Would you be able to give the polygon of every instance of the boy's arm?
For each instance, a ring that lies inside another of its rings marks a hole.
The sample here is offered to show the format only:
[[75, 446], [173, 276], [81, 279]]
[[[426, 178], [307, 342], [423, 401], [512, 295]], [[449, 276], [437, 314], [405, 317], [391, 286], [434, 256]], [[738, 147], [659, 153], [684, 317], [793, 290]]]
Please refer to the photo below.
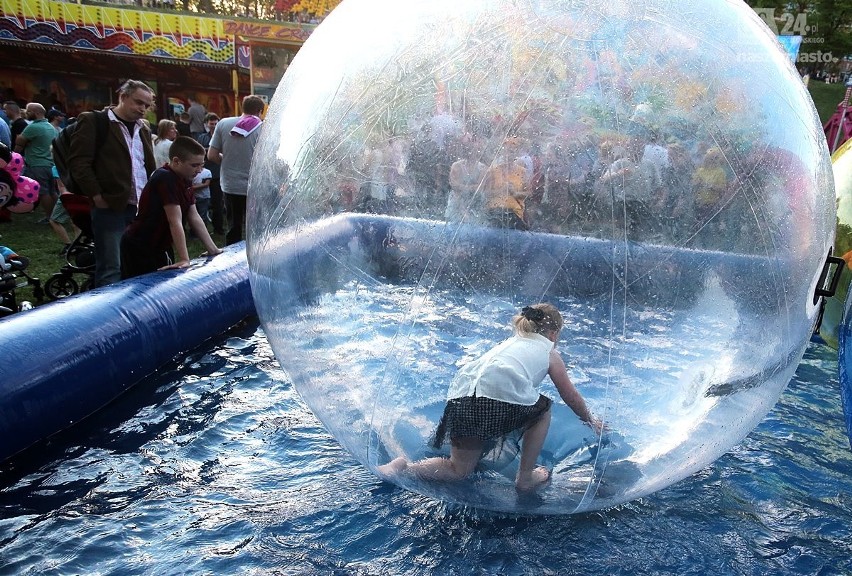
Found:
[[602, 426], [600, 421], [592, 415], [580, 393], [578, 392], [568, 376], [566, 367], [563, 360], [557, 350], [553, 348], [550, 353], [549, 375], [562, 399], [580, 419], [588, 424], [600, 434]]
[[165, 266], [159, 269], [160, 270], [187, 268], [190, 264], [186, 239], [183, 227], [181, 207], [177, 204], [165, 204], [164, 209], [169, 225], [173, 246], [175, 250], [176, 261], [173, 264]]
[[188, 223], [190, 228], [199, 240], [201, 241], [205, 248], [207, 256], [214, 256], [220, 254], [223, 250], [217, 247], [211, 237], [194, 203], [188, 210]]

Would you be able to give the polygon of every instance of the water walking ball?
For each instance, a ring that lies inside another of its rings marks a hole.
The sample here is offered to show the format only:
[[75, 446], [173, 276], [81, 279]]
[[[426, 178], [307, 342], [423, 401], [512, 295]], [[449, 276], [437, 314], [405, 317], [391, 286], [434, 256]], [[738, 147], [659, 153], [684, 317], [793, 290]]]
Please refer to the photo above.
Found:
[[248, 254], [254, 299], [269, 342], [305, 402], [342, 446], [373, 472], [397, 457], [413, 461], [449, 455], [449, 445], [432, 445], [450, 383], [459, 369], [511, 335], [510, 320], [525, 304], [551, 302], [565, 318], [557, 347], [577, 388], [606, 427], [600, 436], [578, 419], [546, 378], [539, 389], [554, 400], [550, 428], [537, 462], [551, 469], [551, 481], [528, 493], [514, 489], [523, 431], [485, 443], [476, 471], [459, 481], [438, 481], [407, 472], [383, 475], [399, 486], [441, 501], [506, 512], [562, 514], [607, 507], [652, 493], [708, 466], [746, 436], [773, 406], [797, 367], [819, 315], [818, 280], [834, 238], [835, 214], [831, 165], [814, 106], [790, 59], [764, 23], [743, 3], [721, 0], [687, 3], [662, 1], [484, 0], [409, 2], [345, 0], [314, 32], [287, 69], [268, 111], [249, 180]]

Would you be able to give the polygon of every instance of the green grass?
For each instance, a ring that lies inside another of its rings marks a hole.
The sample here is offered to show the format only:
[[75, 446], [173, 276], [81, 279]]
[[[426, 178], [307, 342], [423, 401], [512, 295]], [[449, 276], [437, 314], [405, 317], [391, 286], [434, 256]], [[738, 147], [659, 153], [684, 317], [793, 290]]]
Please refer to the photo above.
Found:
[[839, 83], [829, 84], [820, 81], [810, 80], [808, 88], [817, 110], [823, 126], [828, 121], [845, 95], [845, 86]]
[[[63, 244], [46, 223], [38, 223], [44, 216], [43, 212], [37, 208], [33, 212], [26, 214], [13, 214], [11, 222], [0, 223], [0, 245], [6, 246], [31, 260], [26, 273], [40, 280], [42, 286], [53, 274], [57, 273], [65, 262], [65, 258], [59, 254]], [[17, 289], [16, 294], [18, 302], [26, 300], [35, 305], [39, 304], [31, 287]], [[199, 240], [189, 240], [189, 255], [195, 258], [205, 250]], [[212, 235], [218, 246], [224, 246], [224, 236]], [[81, 283], [84, 277], [78, 274], [74, 278]]]

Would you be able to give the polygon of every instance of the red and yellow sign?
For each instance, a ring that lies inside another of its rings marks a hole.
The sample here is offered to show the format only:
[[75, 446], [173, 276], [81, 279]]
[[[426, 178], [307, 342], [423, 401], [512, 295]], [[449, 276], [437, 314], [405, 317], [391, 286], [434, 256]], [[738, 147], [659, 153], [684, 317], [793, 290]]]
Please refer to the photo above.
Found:
[[259, 41], [288, 42], [296, 44], [303, 44], [312, 31], [296, 24], [272, 24], [225, 20], [224, 25], [224, 30], [226, 34], [240, 37], [244, 42]]

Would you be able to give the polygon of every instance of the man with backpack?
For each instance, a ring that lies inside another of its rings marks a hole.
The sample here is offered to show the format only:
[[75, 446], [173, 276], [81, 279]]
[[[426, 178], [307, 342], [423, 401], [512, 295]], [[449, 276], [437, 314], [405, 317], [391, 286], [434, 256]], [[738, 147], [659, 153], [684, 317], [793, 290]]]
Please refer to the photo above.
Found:
[[120, 246], [122, 234], [136, 214], [139, 197], [150, 175], [156, 168], [150, 130], [143, 118], [154, 103], [154, 91], [141, 81], [127, 80], [119, 90], [119, 104], [102, 112], [87, 112], [80, 115], [71, 134], [67, 165], [75, 189], [89, 197], [93, 205], [91, 215], [95, 247], [95, 286], [104, 286], [121, 279]]

